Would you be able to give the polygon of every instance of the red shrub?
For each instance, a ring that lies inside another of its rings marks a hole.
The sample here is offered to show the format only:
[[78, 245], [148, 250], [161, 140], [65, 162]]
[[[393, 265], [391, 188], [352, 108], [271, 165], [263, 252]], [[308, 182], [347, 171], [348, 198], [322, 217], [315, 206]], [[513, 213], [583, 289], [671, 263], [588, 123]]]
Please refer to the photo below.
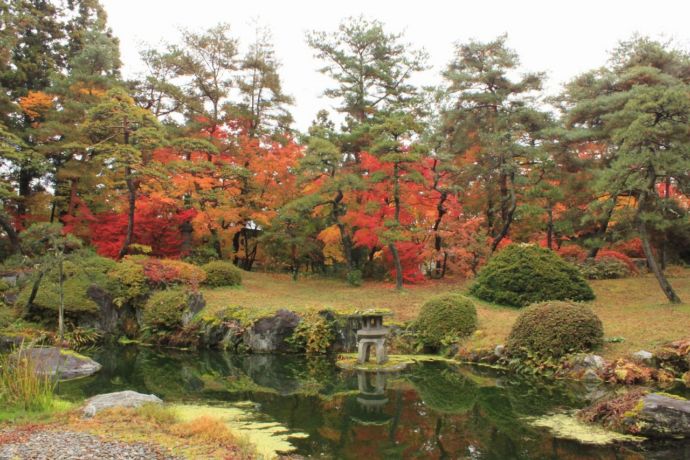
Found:
[[613, 245], [612, 249], [621, 253], [629, 257], [638, 258], [643, 258], [645, 257], [640, 238], [634, 238], [629, 240], [617, 243]]
[[575, 245], [568, 245], [566, 246], [562, 246], [557, 252], [561, 257], [567, 260], [575, 263], [584, 261], [587, 256], [586, 250], [579, 246]]
[[597, 252], [597, 259], [606, 258], [611, 258], [619, 260], [627, 266], [631, 273], [637, 273], [638, 271], [636, 264], [632, 261], [630, 257], [620, 252], [613, 250], [605, 250], [603, 249]]
[[206, 280], [206, 272], [199, 267], [177, 260], [149, 258], [144, 261], [144, 274], [152, 285], [167, 285], [182, 284], [197, 289], [202, 282]]

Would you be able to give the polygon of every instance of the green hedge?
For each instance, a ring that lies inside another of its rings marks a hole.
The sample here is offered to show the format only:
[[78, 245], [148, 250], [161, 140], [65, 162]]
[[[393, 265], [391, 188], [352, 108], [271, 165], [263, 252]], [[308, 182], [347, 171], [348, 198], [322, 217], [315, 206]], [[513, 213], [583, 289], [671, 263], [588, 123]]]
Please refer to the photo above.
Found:
[[563, 300], [584, 301], [594, 299], [594, 293], [576, 266], [564, 260], [551, 250], [528, 244], [512, 244], [493, 256], [480, 272], [470, 290], [471, 294], [483, 300], [500, 304], [521, 307], [538, 302], [552, 300]]
[[432, 298], [423, 304], [416, 322], [416, 328], [424, 345], [434, 347], [442, 346], [445, 340], [453, 340], [470, 335], [477, 327], [477, 315], [474, 303], [463, 295], [450, 293]]
[[230, 262], [224, 261], [213, 261], [201, 266], [206, 273], [207, 277], [204, 283], [204, 285], [211, 287], [234, 286], [240, 285], [242, 281], [242, 270], [240, 269]]
[[506, 345], [509, 353], [518, 355], [527, 352], [535, 353], [542, 356], [560, 357], [567, 354], [577, 352], [586, 352], [599, 347], [603, 344], [603, 327], [602, 323], [595, 313], [587, 306], [570, 302], [555, 301], [531, 305], [520, 314], [513, 326]]

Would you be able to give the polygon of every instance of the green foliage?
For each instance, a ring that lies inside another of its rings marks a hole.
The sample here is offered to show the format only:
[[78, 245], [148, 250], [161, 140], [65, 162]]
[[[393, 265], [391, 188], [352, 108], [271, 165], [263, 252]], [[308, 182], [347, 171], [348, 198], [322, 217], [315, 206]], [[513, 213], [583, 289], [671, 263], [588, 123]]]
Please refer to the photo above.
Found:
[[150, 290], [147, 284], [147, 279], [144, 272], [144, 268], [142, 264], [138, 263], [132, 257], [127, 256], [113, 267], [107, 274], [113, 281], [112, 291], [114, 295], [114, 303], [120, 307], [126, 304], [130, 304], [135, 305], [141, 302], [148, 294]]
[[506, 345], [509, 352], [517, 356], [535, 353], [540, 356], [557, 358], [570, 353], [589, 351], [603, 345], [603, 329], [602, 322], [591, 309], [584, 305], [568, 302], [555, 301], [531, 305], [520, 314], [513, 326]]
[[[110, 259], [104, 258], [87, 251], [80, 251], [64, 262], [64, 299], [66, 312], [96, 312], [100, 308], [86, 293], [91, 286], [96, 286], [108, 290], [112, 287], [112, 282], [107, 273], [117, 265]], [[44, 275], [33, 303], [37, 307], [49, 310], [59, 310], [59, 272], [57, 267], [52, 267]], [[19, 294], [18, 304], [23, 306], [27, 304], [33, 283], [28, 283]]]
[[347, 282], [351, 285], [357, 287], [361, 286], [363, 281], [362, 278], [363, 278], [362, 271], [361, 271], [357, 269], [353, 269], [347, 273]]
[[434, 297], [423, 304], [416, 322], [416, 327], [424, 346], [438, 347], [469, 335], [477, 328], [477, 315], [474, 303], [463, 295], [450, 293]]
[[182, 319], [183, 313], [188, 304], [189, 292], [181, 288], [170, 288], [153, 293], [147, 301], [143, 310], [143, 320], [144, 326], [155, 332], [160, 331], [171, 331], [179, 328], [182, 324]]
[[562, 300], [585, 301], [594, 299], [594, 293], [576, 266], [569, 263], [550, 250], [527, 244], [512, 244], [491, 258], [478, 275], [476, 281], [469, 290], [471, 294], [483, 300], [518, 307], [522, 307], [532, 303], [550, 300]]
[[15, 311], [11, 308], [4, 304], [4, 302], [0, 302], [0, 330], [10, 325], [15, 320], [17, 316]]
[[444, 414], [460, 414], [465, 413], [472, 409], [477, 401], [478, 393], [476, 385], [453, 369], [444, 369], [440, 371], [436, 368], [429, 366], [416, 368], [409, 378], [417, 390], [425, 405], [437, 412]]
[[1, 279], [0, 280], [0, 293], [3, 293], [11, 289], [12, 287], [12, 285], [6, 281]]
[[70, 331], [66, 332], [64, 336], [64, 339], [67, 343], [70, 349], [78, 350], [90, 347], [98, 343], [102, 337], [102, 333], [96, 329], [76, 327]]
[[213, 261], [206, 264], [201, 267], [206, 273], [206, 280], [204, 284], [211, 287], [234, 286], [240, 285], [242, 280], [242, 270], [235, 266], [233, 263], [225, 261]]
[[206, 244], [201, 246], [195, 247], [191, 252], [184, 260], [188, 262], [197, 265], [203, 265], [208, 263], [212, 261], [218, 260], [218, 255], [215, 249], [211, 245]]
[[608, 257], [603, 257], [595, 259], [587, 259], [579, 265], [579, 269], [585, 278], [592, 280], [611, 279], [615, 279], [627, 277], [631, 275], [630, 270], [626, 264], [616, 258]]
[[326, 353], [329, 349], [335, 336], [333, 323], [322, 315], [316, 312], [309, 312], [302, 317], [301, 320], [294, 330], [293, 335], [286, 340], [296, 351], [305, 351], [310, 354], [322, 353]]

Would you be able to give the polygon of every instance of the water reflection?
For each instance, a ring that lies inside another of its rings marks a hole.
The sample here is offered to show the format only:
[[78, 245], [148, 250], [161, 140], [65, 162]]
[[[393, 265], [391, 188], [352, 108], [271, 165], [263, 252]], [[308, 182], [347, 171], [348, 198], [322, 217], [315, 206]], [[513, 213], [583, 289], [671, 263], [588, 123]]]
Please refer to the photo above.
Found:
[[[397, 374], [345, 372], [338, 370], [331, 359], [323, 357], [312, 359], [297, 356], [263, 355], [238, 356], [219, 352], [188, 353], [171, 351], [164, 352], [140, 347], [120, 347], [96, 352], [93, 357], [104, 365], [102, 371], [92, 377], [62, 384], [59, 391], [67, 397], [79, 398], [99, 393], [128, 389], [160, 395], [166, 401], [220, 404], [242, 401], [252, 401], [262, 417], [272, 418], [292, 430], [308, 433], [310, 437], [294, 441], [300, 455], [342, 459], [417, 458], [536, 459], [640, 459], [652, 456], [619, 447], [593, 447], [556, 439], [524, 422], [524, 416], [534, 416], [581, 407], [586, 403], [586, 390], [576, 386], [527, 382], [489, 370], [460, 368], [437, 363], [417, 365]], [[686, 458], [682, 446], [672, 447], [673, 458]]]

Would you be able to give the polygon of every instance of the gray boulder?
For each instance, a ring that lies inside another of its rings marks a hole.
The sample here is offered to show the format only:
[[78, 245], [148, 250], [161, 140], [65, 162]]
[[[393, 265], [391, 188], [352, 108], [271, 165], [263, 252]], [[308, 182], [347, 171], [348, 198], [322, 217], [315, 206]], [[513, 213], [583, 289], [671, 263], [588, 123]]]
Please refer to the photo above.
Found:
[[188, 326], [191, 322], [195, 315], [201, 311], [206, 305], [206, 301], [201, 293], [191, 293], [188, 298], [187, 307], [183, 313], [182, 318], [182, 322], [183, 326]]
[[162, 400], [154, 395], [147, 395], [128, 390], [119, 392], [98, 395], [86, 400], [83, 410], [83, 416], [89, 418], [94, 416], [99, 412], [106, 409], [115, 408], [136, 408], [146, 404], [161, 404]]
[[690, 401], [684, 399], [657, 393], [652, 393], [644, 396], [636, 408], [626, 417], [625, 424], [629, 426], [632, 431], [637, 431], [641, 434], [646, 436], [664, 438], [690, 438]]
[[652, 353], [644, 350], [639, 351], [632, 354], [633, 359], [639, 362], [647, 364], [651, 364], [653, 360], [654, 356]]
[[93, 360], [74, 351], [52, 347], [47, 347], [43, 348], [31, 348], [18, 351], [14, 353], [13, 357], [27, 357], [34, 366], [37, 373], [57, 378], [61, 380], [67, 380], [91, 375], [99, 371], [102, 366]]
[[281, 309], [272, 316], [257, 320], [245, 333], [244, 342], [253, 353], [267, 353], [279, 351], [289, 351], [284, 340], [293, 334], [295, 327], [300, 323], [300, 317], [293, 312], [283, 309]]

